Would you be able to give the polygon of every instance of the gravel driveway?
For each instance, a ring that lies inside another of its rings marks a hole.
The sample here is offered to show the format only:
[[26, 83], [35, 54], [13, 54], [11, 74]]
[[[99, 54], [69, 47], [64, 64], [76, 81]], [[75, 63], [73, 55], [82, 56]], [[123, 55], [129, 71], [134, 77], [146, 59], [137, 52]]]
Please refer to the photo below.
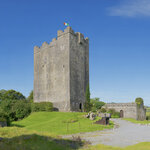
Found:
[[[74, 136], [80, 136], [81, 138], [82, 139], [90, 142], [92, 145], [101, 144], [114, 146], [123, 147], [130, 145], [132, 145], [136, 144], [140, 142], [150, 142], [150, 126], [146, 125], [135, 124], [128, 121], [123, 120], [119, 119], [111, 119], [119, 127], [112, 129], [107, 130], [90, 132], [84, 133], [74, 134]], [[71, 135], [65, 135], [67, 136], [63, 136], [63, 138], [70, 138], [73, 136]]]

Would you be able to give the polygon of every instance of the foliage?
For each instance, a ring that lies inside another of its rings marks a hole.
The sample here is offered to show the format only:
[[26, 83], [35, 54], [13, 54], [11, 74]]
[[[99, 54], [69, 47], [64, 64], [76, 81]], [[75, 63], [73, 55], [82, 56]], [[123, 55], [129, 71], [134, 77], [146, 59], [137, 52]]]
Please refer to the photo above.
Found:
[[7, 91], [3, 89], [1, 90], [0, 91], [0, 101], [3, 100], [3, 97], [6, 92]]
[[27, 116], [31, 113], [31, 105], [28, 101], [24, 100], [19, 100], [21, 101], [16, 101], [16, 102], [13, 107], [12, 109], [16, 110], [15, 111], [15, 116], [17, 120], [20, 119], [22, 119]]
[[114, 112], [111, 116], [111, 118], [120, 118], [120, 112]]
[[7, 91], [3, 90], [3, 94], [1, 94], [1, 99], [4, 100], [21, 100], [25, 99], [25, 96], [21, 93], [14, 90], [9, 90]]
[[109, 113], [114, 114], [116, 112], [115, 109], [110, 109], [106, 112]]
[[33, 103], [31, 104], [32, 108], [32, 112], [45, 111], [49, 111], [47, 112], [53, 111], [53, 104], [50, 102], [41, 102], [39, 103]]
[[31, 108], [30, 103], [25, 100], [3, 100], [2, 102], [1, 100], [0, 107], [0, 117], [3, 117], [10, 121], [14, 121], [15, 120], [21, 119], [29, 115], [31, 111]]
[[109, 109], [108, 108], [107, 113], [110, 113], [111, 114], [111, 118], [120, 118], [120, 112], [115, 111], [115, 109]]
[[106, 113], [108, 111], [104, 108], [100, 108], [102, 109], [98, 110], [102, 113]]
[[85, 94], [86, 96], [86, 100], [84, 106], [84, 110], [87, 112], [89, 112], [91, 109], [90, 96], [90, 92], [89, 83], [86, 88], [86, 93]]
[[57, 135], [70, 134], [83, 132], [87, 132], [101, 130], [113, 128], [113, 126], [112, 122], [107, 126], [96, 124], [92, 124], [97, 120], [94, 120], [94, 121], [84, 117], [84, 115], [87, 113], [75, 112], [33, 112], [35, 113], [31, 113], [31, 115], [24, 119], [20, 121], [16, 121], [11, 124], [13, 125], [20, 126], [24, 126], [25, 129], [32, 130], [40, 132], [48, 132]]
[[29, 101], [32, 103], [33, 101], [33, 89], [30, 93], [30, 94], [27, 99]]
[[101, 109], [101, 107], [105, 105], [105, 103], [101, 101], [99, 101], [99, 98], [94, 98], [90, 100], [90, 101], [92, 108], [91, 107], [92, 112], [96, 112], [97, 110]]
[[139, 106], [144, 103], [143, 99], [139, 97], [135, 99], [136, 104]]
[[0, 122], [7, 122], [7, 119], [4, 117], [0, 117]]

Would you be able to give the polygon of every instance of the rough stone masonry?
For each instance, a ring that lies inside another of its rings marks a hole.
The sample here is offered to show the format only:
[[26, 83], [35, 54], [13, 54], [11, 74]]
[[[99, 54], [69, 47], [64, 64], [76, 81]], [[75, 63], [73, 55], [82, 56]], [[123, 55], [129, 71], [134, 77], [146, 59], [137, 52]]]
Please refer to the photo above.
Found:
[[56, 108], [60, 111], [83, 111], [83, 105], [85, 101], [85, 94], [86, 88], [89, 83], [89, 38], [84, 38], [83, 34], [79, 33], [80, 32], [75, 33], [71, 27], [67, 27], [64, 31], [57, 31], [57, 38], [52, 39], [52, 43], [51, 41], [49, 45], [47, 42], [43, 43], [41, 47], [35, 46], [34, 49], [34, 102], [52, 102], [55, 108]]

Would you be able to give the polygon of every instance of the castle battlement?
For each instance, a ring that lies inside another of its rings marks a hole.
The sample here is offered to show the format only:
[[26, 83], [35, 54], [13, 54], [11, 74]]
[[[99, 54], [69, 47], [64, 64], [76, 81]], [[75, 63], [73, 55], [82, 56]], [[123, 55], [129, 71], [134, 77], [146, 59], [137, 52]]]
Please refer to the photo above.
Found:
[[75, 37], [77, 42], [80, 44], [84, 44], [85, 42], [85, 44], [89, 43], [89, 38], [88, 37], [84, 38], [84, 35], [82, 33], [78, 32], [75, 33], [72, 28], [68, 26], [64, 31], [60, 30], [57, 31], [57, 38], [53, 38], [51, 42], [48, 44], [47, 42], [43, 42], [41, 47], [35, 46], [34, 49], [34, 53], [36, 53], [40, 52], [41, 49], [46, 49], [44, 48], [50, 47], [56, 45], [57, 40], [60, 38], [61, 38], [66, 34], [70, 33]]

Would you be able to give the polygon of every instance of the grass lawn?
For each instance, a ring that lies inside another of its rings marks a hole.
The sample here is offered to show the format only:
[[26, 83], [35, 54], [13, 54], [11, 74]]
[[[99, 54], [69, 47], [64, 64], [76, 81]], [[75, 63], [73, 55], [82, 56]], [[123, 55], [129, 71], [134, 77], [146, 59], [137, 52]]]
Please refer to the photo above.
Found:
[[0, 150], [17, 150], [15, 149], [22, 150], [76, 150], [74, 149], [79, 150], [150, 150], [150, 142], [147, 142], [141, 143], [123, 148], [108, 146], [103, 145], [99, 144], [100, 145], [92, 146], [84, 145], [84, 143], [79, 141], [68, 140], [64, 140], [60, 138], [60, 137], [50, 133], [44, 132], [31, 131], [23, 128], [17, 127], [3, 127], [5, 128], [0, 128], [0, 137], [3, 137], [3, 139], [4, 140], [0, 141]]
[[144, 120], [145, 121], [140, 121], [130, 118], [126, 118], [122, 119], [125, 120], [129, 121], [133, 123], [145, 124], [149, 124], [150, 122], [150, 121]]
[[2, 140], [2, 142], [0, 139], [0, 150], [70, 150], [77, 149], [83, 145], [83, 142], [81, 142], [70, 140], [64, 140], [57, 136], [50, 133], [42, 133], [34, 131], [30, 131], [26, 129], [18, 127], [3, 127], [5, 128], [0, 128], [0, 137], [4, 138]]
[[[150, 142], [145, 142], [141, 143], [134, 145], [123, 148], [118, 147], [114, 147], [102, 145], [90, 146], [88, 146], [90, 147], [85, 149], [88, 150], [150, 150]], [[79, 149], [82, 150], [86, 150], [84, 149]]]
[[[77, 112], [35, 112], [37, 113], [32, 113], [30, 116], [20, 121], [13, 122], [12, 125], [16, 126], [21, 127], [28, 130], [34, 130], [40, 132], [45, 132], [57, 135], [70, 134], [83, 132], [87, 132], [99, 130], [108, 129], [113, 128], [113, 124], [111, 121], [110, 125], [106, 126], [103, 125], [93, 124], [96, 120], [92, 121], [86, 118], [84, 118], [85, 113]], [[97, 118], [97, 120], [99, 119], [101, 118]]]

